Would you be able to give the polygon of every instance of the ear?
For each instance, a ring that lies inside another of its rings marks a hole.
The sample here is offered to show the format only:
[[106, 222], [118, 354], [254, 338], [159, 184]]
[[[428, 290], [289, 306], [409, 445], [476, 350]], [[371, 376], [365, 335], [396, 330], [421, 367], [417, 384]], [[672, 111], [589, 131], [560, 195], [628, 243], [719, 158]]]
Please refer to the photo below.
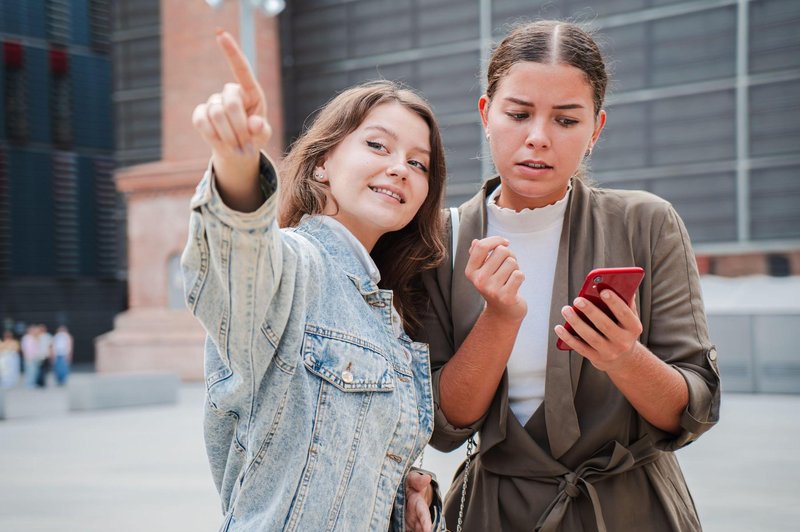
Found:
[[605, 125], [606, 121], [606, 111], [601, 109], [597, 116], [595, 128], [594, 132], [592, 136], [591, 145], [592, 147], [596, 143]]
[[484, 128], [488, 127], [488, 114], [490, 101], [487, 95], [483, 94], [479, 99], [478, 104], [479, 111]]

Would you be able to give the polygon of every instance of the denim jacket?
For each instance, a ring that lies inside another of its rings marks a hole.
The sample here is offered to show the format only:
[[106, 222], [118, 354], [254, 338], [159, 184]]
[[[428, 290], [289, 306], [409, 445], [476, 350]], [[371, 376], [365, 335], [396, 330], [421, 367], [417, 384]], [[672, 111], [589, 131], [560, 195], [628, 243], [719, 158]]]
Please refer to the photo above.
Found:
[[392, 329], [392, 291], [379, 289], [350, 248], [318, 217], [305, 217], [296, 229], [279, 229], [276, 222], [277, 180], [270, 164], [262, 158], [261, 177], [268, 200], [253, 213], [235, 212], [223, 204], [215, 188], [213, 171], [209, 168], [191, 201], [190, 235], [182, 259], [187, 304], [207, 332], [204, 361], [207, 396], [204, 429], [208, 457], [225, 516], [222, 531], [323, 530], [359, 531], [404, 530], [404, 477], [427, 443], [433, 428], [431, 380], [427, 344], [415, 343], [404, 333]]

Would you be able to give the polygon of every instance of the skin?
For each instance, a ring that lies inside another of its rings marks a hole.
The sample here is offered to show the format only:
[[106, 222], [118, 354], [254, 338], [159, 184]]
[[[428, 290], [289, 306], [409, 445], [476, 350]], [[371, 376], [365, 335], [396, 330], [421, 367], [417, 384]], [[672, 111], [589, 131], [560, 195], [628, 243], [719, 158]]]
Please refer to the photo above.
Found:
[[344, 224], [370, 251], [382, 234], [401, 229], [411, 221], [428, 195], [428, 170], [430, 150], [428, 125], [420, 116], [398, 103], [380, 104], [370, 111], [358, 128], [344, 138], [315, 169], [330, 186], [325, 212]]
[[[493, 159], [501, 177], [502, 191], [497, 201], [499, 206], [519, 211], [553, 204], [565, 196], [571, 178], [576, 172], [587, 151], [593, 147], [605, 125], [606, 115], [603, 110], [595, 115], [591, 88], [582, 71], [569, 65], [520, 62], [511, 67], [499, 84], [491, 101], [485, 94], [480, 98], [478, 107], [490, 144]], [[465, 273], [486, 301], [486, 307], [461, 347], [443, 368], [440, 381], [441, 408], [454, 426], [466, 426], [478, 420], [487, 411], [502, 376], [527, 307], [518, 292], [521, 281], [513, 253], [507, 249], [508, 242], [499, 237], [489, 237], [473, 243]], [[609, 290], [601, 294], [618, 320], [616, 324], [588, 300], [578, 298], [573, 302], [600, 331], [596, 331], [569, 306], [562, 308], [562, 314], [584, 341], [568, 333], [562, 325], [555, 326], [555, 333], [576, 352], [588, 359], [597, 369], [605, 372], [638, 412], [650, 423], [668, 432], [678, 433], [680, 415], [688, 403], [688, 387], [679, 372], [665, 363], [638, 341], [642, 328], [634, 302], [628, 304]], [[535, 169], [524, 166], [524, 162], [542, 163], [544, 168]]]
[[[350, 134], [320, 162], [318, 170], [323, 172], [325, 181], [330, 183], [330, 198], [339, 207], [338, 212], [326, 212], [340, 221], [370, 250], [382, 234], [402, 228], [412, 219], [424, 201], [428, 191], [427, 169], [429, 150], [429, 129], [422, 118], [398, 104], [384, 104], [374, 108], [355, 131]], [[253, 212], [263, 204], [264, 198], [258, 185], [259, 150], [266, 147], [272, 131], [266, 117], [267, 106], [264, 91], [254, 76], [246, 58], [230, 34], [220, 31], [217, 35], [217, 42], [225, 57], [235, 81], [225, 84], [221, 92], [212, 94], [207, 101], [198, 105], [191, 116], [194, 126], [211, 149], [218, 190], [226, 206], [241, 212]], [[427, 532], [432, 529], [429, 507], [433, 498], [430, 476], [412, 472], [404, 479], [407, 498], [406, 523], [410, 530]], [[404, 197], [402, 202], [372, 188], [388, 188]]]

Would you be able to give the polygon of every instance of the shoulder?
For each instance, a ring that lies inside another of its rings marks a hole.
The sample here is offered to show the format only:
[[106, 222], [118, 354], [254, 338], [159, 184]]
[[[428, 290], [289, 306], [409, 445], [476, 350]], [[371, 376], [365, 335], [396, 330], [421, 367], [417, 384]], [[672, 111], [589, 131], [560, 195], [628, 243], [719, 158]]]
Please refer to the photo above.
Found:
[[617, 210], [657, 213], [663, 213], [672, 209], [672, 205], [666, 200], [652, 193], [641, 190], [629, 190], [594, 187], [587, 187], [592, 203], [598, 207]]
[[658, 229], [670, 218], [679, 218], [670, 202], [652, 193], [640, 190], [628, 190], [605, 188], [592, 186], [584, 188], [593, 217], [609, 224], [616, 222], [635, 226], [640, 230], [648, 227]]

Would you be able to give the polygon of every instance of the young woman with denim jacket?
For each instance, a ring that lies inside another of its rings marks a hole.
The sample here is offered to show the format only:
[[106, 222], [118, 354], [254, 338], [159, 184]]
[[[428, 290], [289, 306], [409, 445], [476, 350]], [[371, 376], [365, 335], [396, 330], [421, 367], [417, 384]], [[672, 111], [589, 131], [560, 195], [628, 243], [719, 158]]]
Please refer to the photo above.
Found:
[[264, 94], [231, 36], [223, 32], [217, 37], [237, 80], [196, 108], [192, 120], [212, 152], [211, 163], [193, 198], [189, 239], [182, 260], [187, 304], [206, 329], [205, 372], [207, 391], [204, 440], [225, 517], [221, 530], [271, 531], [276, 530], [426, 530], [443, 525], [432, 502], [431, 477], [411, 469], [433, 432], [432, 396], [427, 345], [411, 341], [404, 330], [416, 326], [415, 305], [423, 295], [417, 278], [423, 270], [435, 267], [443, 256], [440, 210], [445, 174], [443, 148], [432, 110], [420, 97], [387, 81], [356, 86], [333, 98], [287, 155], [280, 180], [269, 160], [258, 151], [270, 137]]

